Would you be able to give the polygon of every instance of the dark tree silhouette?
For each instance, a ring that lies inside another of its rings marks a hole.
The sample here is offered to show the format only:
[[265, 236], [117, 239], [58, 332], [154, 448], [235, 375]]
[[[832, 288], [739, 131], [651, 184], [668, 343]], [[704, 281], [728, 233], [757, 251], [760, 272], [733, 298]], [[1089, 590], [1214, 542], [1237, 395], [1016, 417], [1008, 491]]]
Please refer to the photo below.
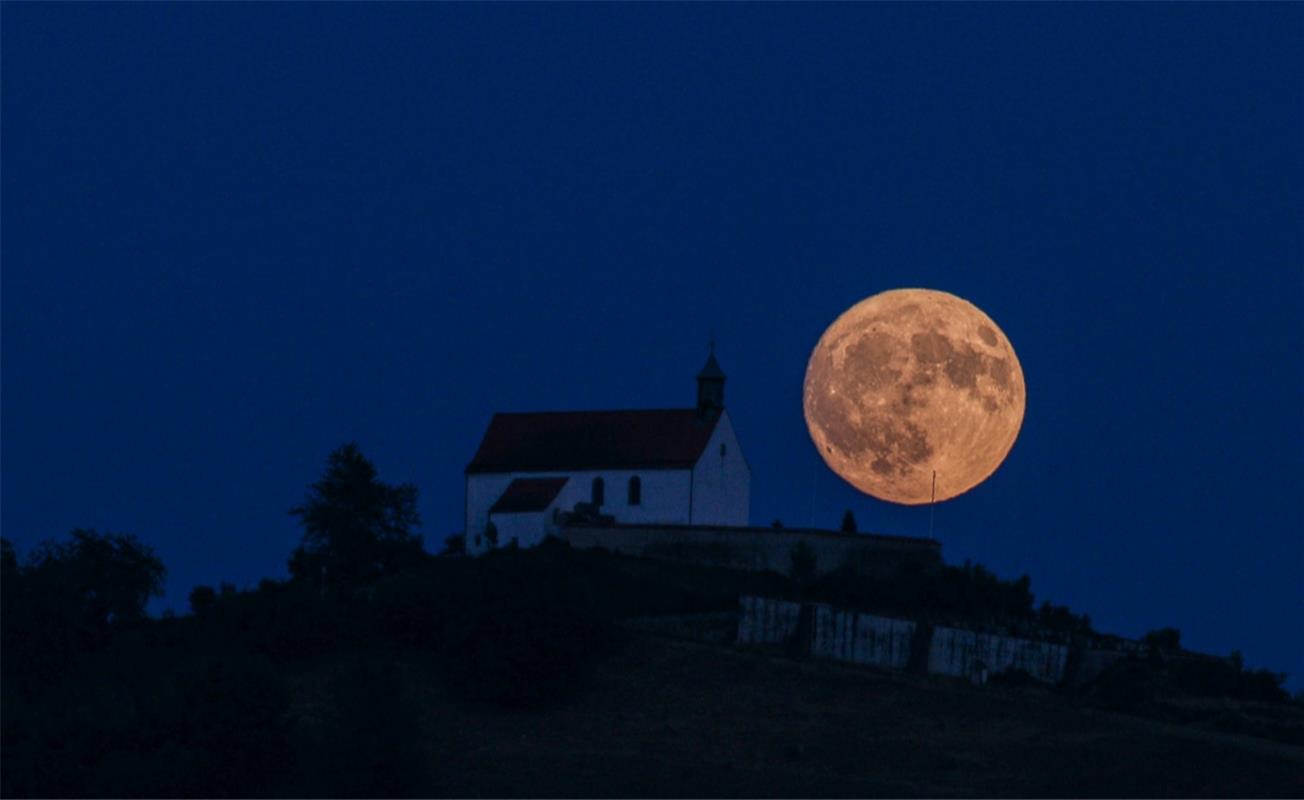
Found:
[[[7, 650], [11, 637], [11, 630], [18, 614], [22, 609], [17, 607], [20, 603], [20, 574], [15, 550], [11, 542], [0, 536], [0, 637]], [[5, 661], [11, 661], [14, 656], [10, 655]]]
[[7, 538], [0, 537], [0, 572], [6, 579], [17, 573], [17, 563], [16, 552], [12, 544]]
[[153, 551], [129, 534], [98, 533], [93, 530], [73, 530], [69, 542], [46, 541], [30, 554], [22, 575], [30, 595], [56, 602], [69, 619], [96, 630], [102, 630], [114, 623], [139, 620], [145, 616], [145, 608], [150, 598], [162, 594], [166, 569]]
[[131, 536], [77, 529], [66, 542], [45, 541], [20, 564], [10, 543], [5, 542], [0, 559], [3, 575], [3, 673], [25, 684], [53, 680], [66, 671], [81, 655], [109, 643], [115, 628], [144, 619], [147, 600], [162, 593], [165, 569], [152, 550]]
[[815, 578], [817, 562], [815, 553], [812, 547], [805, 542], [799, 542], [790, 549], [791, 570], [790, 574], [793, 579], [799, 582], [806, 582]]
[[841, 521], [840, 530], [845, 533], [857, 533], [857, 524], [852, 510], [848, 509], [844, 513]]
[[217, 594], [213, 587], [205, 585], [198, 585], [190, 592], [188, 600], [192, 613], [197, 616], [201, 616], [210, 612], [216, 603]]
[[3, 598], [0, 602], [0, 607], [8, 606], [11, 597], [15, 597], [19, 579], [19, 572], [16, 552], [11, 542], [7, 539], [0, 537], [0, 592]]
[[1177, 629], [1172, 627], [1166, 627], [1148, 632], [1142, 637], [1142, 641], [1153, 648], [1163, 650], [1176, 651], [1180, 649], [1181, 632]]
[[325, 473], [310, 489], [303, 503], [289, 512], [299, 518], [304, 531], [302, 542], [289, 560], [290, 573], [297, 579], [343, 588], [397, 570], [421, 558], [422, 541], [412, 530], [421, 524], [416, 508], [417, 489], [413, 484], [388, 485], [378, 480], [376, 469], [353, 442], [338, 448], [330, 454]]

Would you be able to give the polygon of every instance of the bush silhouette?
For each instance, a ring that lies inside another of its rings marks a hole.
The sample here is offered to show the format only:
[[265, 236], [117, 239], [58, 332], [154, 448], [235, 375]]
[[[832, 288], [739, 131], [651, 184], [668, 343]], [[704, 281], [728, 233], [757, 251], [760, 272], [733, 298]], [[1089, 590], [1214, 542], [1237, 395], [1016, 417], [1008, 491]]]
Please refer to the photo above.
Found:
[[75, 529], [66, 542], [46, 541], [36, 548], [21, 566], [10, 543], [3, 548], [4, 592], [3, 636], [5, 676], [25, 683], [51, 681], [73, 666], [83, 654], [107, 644], [115, 631], [144, 621], [147, 600], [161, 594], [166, 570], [151, 549], [129, 534], [98, 533], [88, 529]]
[[[909, 560], [897, 563], [893, 569], [868, 581], [857, 569], [843, 567], [820, 576], [812, 582], [807, 590], [806, 598], [845, 608], [978, 625], [1032, 625], [1038, 617], [1034, 613], [1030, 579], [1026, 575], [1014, 580], [1002, 579], [979, 565], [966, 564], [960, 567]], [[1052, 621], [1089, 627], [1089, 620], [1072, 616], [1068, 611], [1047, 605], [1042, 608], [1055, 609]]]
[[455, 534], [446, 538], [443, 550], [438, 555], [445, 556], [464, 555], [466, 551], [466, 538], [464, 534]]
[[1180, 650], [1181, 633], [1177, 628], [1165, 627], [1146, 633], [1142, 638], [1143, 642], [1153, 648], [1166, 651], [1175, 651]]
[[815, 577], [817, 565], [815, 552], [807, 542], [799, 542], [790, 548], [790, 576], [796, 581], [803, 583], [811, 580]]
[[142, 620], [149, 598], [162, 595], [165, 568], [153, 551], [129, 534], [98, 533], [89, 529], [75, 529], [67, 542], [45, 541], [31, 555], [21, 573], [30, 596], [52, 606], [70, 623], [97, 631], [106, 629], [112, 624]]
[[217, 592], [210, 586], [201, 585], [195, 587], [191, 592], [188, 598], [190, 609], [195, 616], [202, 616], [211, 612], [217, 601]]

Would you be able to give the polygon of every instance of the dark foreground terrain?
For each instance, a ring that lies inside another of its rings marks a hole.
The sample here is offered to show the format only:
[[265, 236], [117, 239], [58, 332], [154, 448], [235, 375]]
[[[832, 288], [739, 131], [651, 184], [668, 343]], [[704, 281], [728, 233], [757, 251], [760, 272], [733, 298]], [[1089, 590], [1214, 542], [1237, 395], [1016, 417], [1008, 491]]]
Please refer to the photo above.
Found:
[[[879, 672], [733, 646], [739, 596], [826, 591], [783, 577], [553, 547], [473, 559], [434, 558], [354, 587], [264, 580], [256, 589], [196, 589], [185, 617], [92, 624], [80, 599], [57, 590], [68, 580], [42, 581], [47, 558], [19, 571], [11, 559], [4, 579], [1, 794], [6, 797], [496, 797], [1145, 796], [1304, 797], [1304, 705], [1236, 666], [1213, 661], [1196, 673], [1174, 651], [1126, 661], [1084, 687], [1048, 689], [1024, 680], [977, 688], [932, 676]], [[988, 613], [1009, 607], [1032, 614], [1026, 582], [1000, 582], [976, 570], [940, 568], [891, 582], [858, 580], [868, 608], [916, 607], [920, 614]], [[105, 542], [84, 535], [77, 545], [94, 549]]]
[[[1205, 731], [1084, 708], [1051, 693], [950, 685], [933, 679], [877, 674], [824, 663], [797, 662], [779, 656], [643, 635], [623, 637], [575, 692], [546, 708], [515, 711], [492, 708], [449, 691], [414, 661], [401, 666], [409, 687], [407, 702], [417, 715], [424, 775], [412, 794], [466, 796], [1201, 796], [1304, 796], [1304, 749], [1260, 739]], [[296, 697], [297, 713], [309, 719], [318, 696], [305, 690]]]

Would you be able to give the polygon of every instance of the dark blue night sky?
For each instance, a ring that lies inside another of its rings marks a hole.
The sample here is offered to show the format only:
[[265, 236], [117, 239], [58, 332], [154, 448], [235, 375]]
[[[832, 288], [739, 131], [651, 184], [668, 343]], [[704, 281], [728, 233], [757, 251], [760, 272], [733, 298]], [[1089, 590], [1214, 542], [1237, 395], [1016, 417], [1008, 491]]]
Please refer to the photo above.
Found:
[[182, 609], [193, 585], [282, 575], [299, 532], [288, 514], [338, 443], [356, 439], [387, 480], [418, 484], [428, 549], [461, 528], [464, 469], [493, 411], [689, 406], [711, 335], [729, 379], [726, 400], [753, 472], [753, 523], [834, 526], [849, 506], [865, 530], [924, 536], [928, 510], [892, 507], [858, 494], [825, 468], [810, 444], [801, 413], [801, 385], [809, 350], [836, 315], [865, 296], [904, 285], [944, 289], [976, 303], [1004, 328], [1028, 378], [1028, 416], [1008, 461], [986, 484], [935, 511], [947, 560], [973, 559], [1007, 576], [1030, 573], [1037, 595], [1090, 614], [1098, 629], [1130, 635], [1173, 624], [1192, 649], [1245, 652], [1247, 664], [1304, 674], [1304, 70], [1304, 7], [1293, 5], [130, 5], [5, 4], [3, 11], [3, 531], [21, 550], [78, 526], [134, 533], [157, 549], [169, 568], [167, 607]]

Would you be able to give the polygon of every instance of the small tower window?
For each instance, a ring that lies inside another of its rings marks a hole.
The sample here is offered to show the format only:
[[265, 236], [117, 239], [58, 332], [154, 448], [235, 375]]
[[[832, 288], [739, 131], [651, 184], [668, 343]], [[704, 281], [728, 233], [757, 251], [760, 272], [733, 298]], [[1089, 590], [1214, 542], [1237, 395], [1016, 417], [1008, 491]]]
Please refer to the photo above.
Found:
[[637, 506], [641, 504], [641, 479], [637, 476], [633, 476], [629, 479], [628, 486], [628, 505], [633, 506]]
[[727, 444], [723, 442], [720, 445], [720, 457], [723, 458], [727, 455]]
[[595, 477], [592, 482], [591, 501], [594, 506], [602, 506], [605, 501], [605, 484], [602, 477]]

